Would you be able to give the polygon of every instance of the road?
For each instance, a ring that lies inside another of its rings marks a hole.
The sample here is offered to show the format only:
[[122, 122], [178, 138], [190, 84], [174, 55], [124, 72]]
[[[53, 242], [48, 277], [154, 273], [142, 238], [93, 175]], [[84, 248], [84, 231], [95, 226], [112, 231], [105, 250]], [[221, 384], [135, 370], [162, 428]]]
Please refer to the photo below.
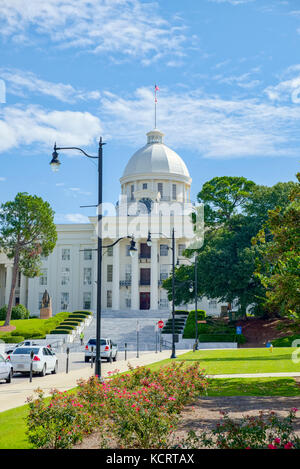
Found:
[[[92, 368], [91, 362], [85, 364], [84, 355], [84, 351], [80, 352], [74, 353], [69, 353], [69, 361], [68, 372], [81, 369]], [[57, 353], [56, 355], [58, 359], [58, 373], [66, 373], [67, 365], [67, 353]], [[12, 383], [23, 383], [25, 384], [29, 382], [29, 374], [14, 373]], [[125, 358], [125, 352], [118, 352], [118, 357], [117, 362], [113, 362], [114, 368], [118, 368], [118, 362], [124, 362]], [[0, 393], [11, 386], [11, 384], [4, 381], [0, 381]], [[33, 382], [36, 382], [38, 386], [43, 382], [43, 378], [37, 375], [33, 375]], [[136, 351], [127, 351], [127, 359], [136, 358]], [[108, 362], [103, 359], [101, 362], [103, 365]], [[143, 355], [148, 354], [154, 352], [143, 352]]]

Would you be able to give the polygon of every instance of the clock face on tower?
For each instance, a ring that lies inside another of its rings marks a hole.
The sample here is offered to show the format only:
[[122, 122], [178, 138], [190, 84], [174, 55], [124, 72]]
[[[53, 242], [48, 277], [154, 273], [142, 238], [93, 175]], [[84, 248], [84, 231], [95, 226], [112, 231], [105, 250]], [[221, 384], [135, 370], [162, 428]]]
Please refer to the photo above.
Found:
[[138, 208], [141, 214], [142, 213], [150, 213], [152, 209], [152, 207], [153, 201], [149, 198], [143, 198], [139, 200], [138, 204]]

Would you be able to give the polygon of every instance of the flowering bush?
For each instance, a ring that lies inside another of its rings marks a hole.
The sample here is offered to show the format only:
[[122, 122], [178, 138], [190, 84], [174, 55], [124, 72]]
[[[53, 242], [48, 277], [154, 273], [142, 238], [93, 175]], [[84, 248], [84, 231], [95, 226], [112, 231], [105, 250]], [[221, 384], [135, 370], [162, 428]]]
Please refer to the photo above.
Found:
[[204, 432], [200, 435], [196, 435], [195, 432], [189, 432], [188, 438], [179, 446], [185, 448], [204, 448], [214, 447], [220, 449], [300, 449], [300, 440], [293, 432], [293, 423], [296, 417], [297, 409], [293, 407], [286, 418], [281, 419], [273, 411], [266, 414], [260, 412], [259, 416], [245, 416], [239, 421], [229, 418], [227, 413], [221, 412], [223, 419], [216, 427], [213, 431], [208, 434]]
[[29, 440], [35, 447], [44, 448], [70, 448], [86, 434], [101, 427], [102, 441], [100, 445], [104, 446], [107, 436], [113, 439], [119, 447], [134, 448], [149, 448], [166, 447], [168, 436], [176, 424], [179, 413], [186, 404], [206, 389], [207, 383], [203, 372], [197, 363], [189, 367], [185, 367], [181, 364], [173, 364], [155, 371], [142, 367], [133, 370], [129, 373], [116, 376], [112, 375], [102, 383], [97, 377], [93, 377], [86, 381], [80, 381], [77, 395], [53, 391], [49, 405], [45, 401], [42, 392], [38, 390], [38, 399], [29, 401], [30, 411], [27, 419]]
[[61, 449], [69, 448], [82, 439], [83, 435], [90, 433], [93, 429], [93, 424], [91, 416], [83, 405], [74, 394], [63, 393], [53, 390], [51, 394], [50, 403], [45, 400], [43, 392], [38, 388], [38, 399], [28, 398], [30, 412], [27, 418], [27, 433], [28, 439], [36, 448]]

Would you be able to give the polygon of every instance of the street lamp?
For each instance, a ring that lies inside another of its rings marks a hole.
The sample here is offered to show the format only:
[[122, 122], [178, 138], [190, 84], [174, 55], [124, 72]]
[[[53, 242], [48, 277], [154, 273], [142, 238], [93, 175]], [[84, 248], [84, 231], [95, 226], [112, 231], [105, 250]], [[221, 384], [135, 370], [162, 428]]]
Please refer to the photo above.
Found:
[[57, 147], [55, 143], [50, 164], [53, 171], [57, 172], [61, 164], [58, 158], [57, 150], [75, 150], [79, 151], [88, 158], [98, 159], [98, 222], [97, 261], [97, 298], [96, 321], [96, 351], [95, 374], [101, 381], [101, 361], [100, 350], [101, 328], [101, 291], [102, 259], [101, 250], [102, 252], [102, 239], [101, 226], [100, 224], [102, 220], [102, 181], [103, 177], [102, 170], [103, 148], [104, 143], [102, 141], [102, 137], [100, 137], [97, 156], [90, 155], [80, 148], [76, 147]]
[[[198, 308], [197, 304], [198, 296], [198, 287], [197, 282], [198, 284], [197, 275], [197, 271], [198, 255], [199, 254], [195, 253], [194, 266], [194, 281], [190, 281], [189, 287], [189, 291], [191, 294], [194, 290], [195, 292], [195, 350], [198, 350]], [[186, 258], [184, 259], [192, 264], [192, 260], [191, 262], [190, 259]], [[179, 259], [177, 259], [177, 266], [179, 266]]]
[[[154, 233], [152, 234], [157, 234], [163, 236], [168, 239], [172, 239], [172, 246], [167, 248], [172, 250], [172, 348], [171, 359], [175, 359], [176, 358], [175, 337], [175, 231], [173, 227], [172, 232], [172, 237], [170, 238], [165, 235], [162, 233]], [[148, 232], [147, 245], [150, 247], [152, 244], [150, 231]]]

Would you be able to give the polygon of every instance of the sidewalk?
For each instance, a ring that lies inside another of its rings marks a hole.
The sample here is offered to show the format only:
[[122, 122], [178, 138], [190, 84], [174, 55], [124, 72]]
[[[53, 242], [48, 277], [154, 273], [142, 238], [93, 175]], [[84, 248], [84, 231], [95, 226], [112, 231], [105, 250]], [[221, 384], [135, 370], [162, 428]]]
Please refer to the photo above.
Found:
[[[87, 367], [69, 371], [69, 373], [59, 373], [55, 375], [50, 374], [42, 378], [38, 377], [33, 377], [31, 384], [28, 377], [28, 382], [17, 383], [16, 380], [9, 384], [0, 385], [0, 412], [21, 406], [25, 404], [28, 397], [34, 394], [34, 390], [38, 388], [42, 389], [46, 396], [51, 394], [51, 390], [55, 388], [62, 392], [73, 388], [77, 386], [77, 382], [81, 379], [85, 380], [94, 375], [94, 368]], [[146, 365], [164, 360], [170, 358], [171, 351], [168, 350], [157, 353], [141, 352], [139, 358], [134, 357], [127, 360], [121, 360], [111, 363], [101, 363], [102, 376], [107, 377], [110, 371], [118, 370], [119, 372], [128, 371], [128, 363], [134, 367]], [[176, 350], [176, 356], [186, 353], [188, 350]]]

